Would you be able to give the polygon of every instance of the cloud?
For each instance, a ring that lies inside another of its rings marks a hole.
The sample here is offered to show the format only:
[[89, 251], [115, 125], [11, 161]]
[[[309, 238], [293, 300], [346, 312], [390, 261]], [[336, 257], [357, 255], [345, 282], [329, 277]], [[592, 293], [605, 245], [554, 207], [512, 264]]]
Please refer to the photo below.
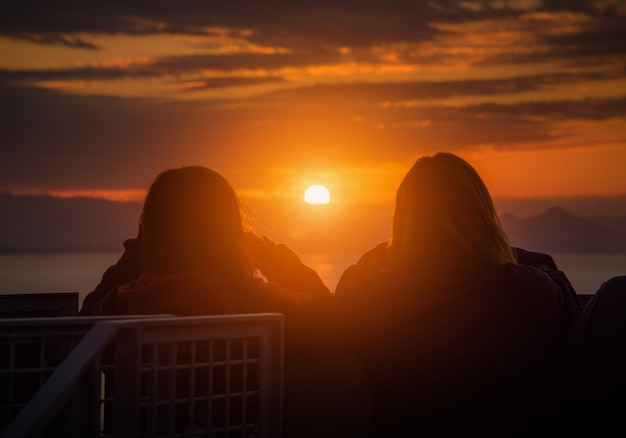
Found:
[[616, 15], [623, 14], [625, 6], [623, 0], [612, 0], [607, 1], [601, 0], [569, 0], [565, 1], [561, 0], [541, 0], [539, 9], [553, 12], [568, 11], [583, 12], [592, 15], [599, 16]]
[[420, 2], [409, 0], [392, 0], [384, 2], [369, 0], [336, 2], [331, 0], [272, 1], [268, 2], [244, 1], [212, 2], [152, 0], [127, 2], [122, 0], [110, 0], [106, 2], [46, 1], [5, 2], [0, 9], [0, 35], [45, 44], [62, 44], [78, 48], [95, 48], [94, 44], [82, 39], [79, 35], [100, 34], [153, 35], [157, 34], [214, 35], [216, 28], [228, 29], [256, 43], [264, 45], [303, 48], [322, 51], [343, 46], [358, 48], [401, 42], [431, 41], [442, 33], [432, 23], [467, 23], [488, 20], [515, 19], [528, 12], [574, 12], [599, 20], [621, 17], [626, 13], [620, 0], [580, 0], [576, 1], [544, 0], [475, 1], [447, 0]]
[[445, 99], [462, 96], [484, 96], [521, 93], [529, 91], [544, 90], [559, 84], [570, 84], [581, 83], [592, 80], [606, 80], [626, 77], [626, 69], [620, 68], [610, 68], [604, 71], [598, 71], [574, 73], [557, 73], [538, 75], [517, 76], [508, 78], [464, 80], [367, 83], [331, 84], [321, 84], [273, 92], [268, 96], [262, 97], [266, 99], [289, 100], [304, 99], [318, 101], [346, 102], [363, 101], [373, 102]]
[[189, 81], [186, 85], [185, 89], [191, 92], [203, 89], [215, 89], [231, 87], [251, 86], [255, 85], [271, 83], [279, 83], [285, 81], [281, 78], [271, 77], [223, 77], [221, 78], [215, 78], [199, 81]]
[[542, 38], [543, 42], [552, 47], [551, 53], [547, 56], [560, 58], [572, 64], [580, 63], [581, 58], [594, 59], [609, 56], [618, 56], [622, 59], [625, 53], [626, 29], [623, 22], [619, 23], [607, 23], [607, 26], [600, 29], [587, 29], [574, 34], [556, 35], [547, 35]]
[[626, 96], [613, 99], [586, 99], [582, 101], [577, 101], [574, 106], [571, 101], [566, 100], [553, 102], [522, 102], [515, 105], [498, 105], [490, 104], [478, 105], [465, 108], [469, 112], [475, 112], [483, 117], [487, 115], [500, 117], [505, 116], [518, 118], [522, 117], [529, 118], [535, 118], [540, 117], [545, 119], [562, 120], [603, 120], [616, 117], [626, 114]]
[[[169, 57], [159, 59], [143, 58], [116, 63], [98, 64], [69, 68], [14, 70], [0, 70], [0, 84], [22, 84], [59, 81], [104, 81], [126, 79], [168, 78], [197, 73], [194, 79], [180, 79], [182, 87], [189, 85], [189, 90], [253, 85], [284, 82], [280, 69], [290, 67], [305, 67], [311, 59], [303, 54], [281, 54], [273, 55], [251, 54], [231, 55], [204, 55]], [[572, 73], [548, 73], [540, 75], [530, 75], [496, 79], [363, 83], [320, 84], [309, 86], [303, 86], [272, 92], [262, 98], [271, 100], [302, 98], [320, 101], [329, 100], [333, 101], [342, 100], [390, 101], [418, 99], [441, 99], [467, 95], [488, 95], [520, 93], [535, 90], [544, 90], [559, 84], [570, 84], [593, 80], [612, 80], [626, 77], [626, 70], [622, 66], [605, 67], [603, 71], [583, 71]], [[322, 58], [318, 57], [317, 62], [333, 62], [339, 59], [337, 55], [330, 55]], [[242, 69], [248, 71], [251, 76], [240, 77]], [[210, 78], [203, 75], [208, 69], [214, 71]]]
[[[149, 78], [174, 76], [185, 74], [200, 74], [207, 70], [213, 70], [217, 72], [227, 72], [235, 70], [262, 70], [267, 71], [289, 67], [304, 67], [315, 61], [322, 63], [327, 62], [336, 62], [340, 57], [336, 54], [320, 54], [313, 56], [306, 54], [233, 54], [229, 55], [197, 55], [155, 58], [139, 58], [121, 63], [97, 63], [76, 67], [63, 68], [9, 69], [0, 70], [0, 83], [8, 83], [25, 84], [30, 82], [82, 80], [113, 80], [131, 78], [145, 79]], [[238, 80], [243, 84], [247, 79], [223, 78], [225, 84], [230, 80]]]
[[[23, 38], [29, 34], [44, 35], [57, 35], [81, 33], [144, 35], [161, 33], [172, 34], [211, 35], [211, 27], [221, 26], [250, 32], [250, 40], [265, 44], [297, 45], [304, 47], [347, 45], [362, 46], [381, 42], [430, 38], [435, 33], [423, 19], [432, 12], [427, 3], [400, 0], [390, 3], [366, 1], [332, 2], [328, 0], [290, 2], [282, 1], [262, 3], [251, 1], [207, 2], [184, 1], [172, 2], [162, 0], [127, 2], [119, 0], [98, 3], [26, 1], [3, 4], [0, 22], [0, 32], [8, 37]], [[40, 43], [49, 43], [45, 38]]]
[[[200, 2], [163, 0], [90, 2], [25, 0], [0, 4], [0, 44], [11, 53], [0, 65], [0, 116], [3, 121], [3, 145], [0, 151], [0, 187], [98, 190], [144, 188], [158, 171], [176, 164], [198, 163], [243, 173], [253, 189], [262, 169], [271, 166], [302, 168], [405, 161], [426, 149], [463, 150], [593, 148], [623, 142], [625, 77], [623, 42], [626, 38], [626, 9], [623, 1], [491, 0], [477, 1], [353, 0], [339, 3], [333, 0]], [[601, 136], [606, 143], [589, 141]]]
[[82, 38], [74, 36], [66, 36], [61, 34], [51, 33], [46, 33], [42, 34], [36, 33], [18, 33], [13, 36], [17, 39], [22, 39], [37, 44], [66, 46], [70, 48], [87, 49], [96, 50], [100, 48], [98, 46]]
[[[322, 66], [335, 68], [328, 76], [338, 75], [347, 64], [356, 72], [362, 71], [357, 66], [375, 72], [412, 70], [463, 69], [474, 67], [544, 63], [565, 66], [591, 66], [609, 62], [620, 63], [624, 52], [623, 42], [626, 38], [626, 7], [618, 1], [569, 1], [543, 0], [476, 1], [446, 0], [419, 2], [405, 0], [333, 2], [329, 0], [289, 2], [252, 2], [138, 1], [130, 3], [119, 0], [98, 3], [29, 1], [4, 3], [0, 8], [0, 35], [39, 44], [94, 50], [108, 48], [102, 35], [147, 35], [198, 35], [198, 53], [181, 56], [165, 53], [161, 56], [140, 56], [124, 65], [109, 63], [56, 64], [54, 68], [21, 68], [0, 71], [0, 81], [21, 84], [50, 81], [106, 81], [130, 78], [144, 79], [187, 75], [182, 81], [202, 81], [208, 70], [212, 77], [229, 76], [238, 70], [262, 71], [265, 76], [280, 77], [285, 69], [299, 69], [298, 75], [316, 79], [312, 69]], [[201, 53], [202, 38], [213, 38], [203, 43], [227, 47], [237, 41], [237, 53]]]
[[[67, 189], [81, 187], [88, 189], [120, 189], [145, 187], [159, 170], [178, 164], [201, 163], [215, 167], [249, 169], [250, 186], [254, 186], [254, 178], [265, 166], [309, 166], [347, 163], [407, 160], [424, 146], [458, 150], [479, 146], [514, 149], [560, 147], [560, 143], [549, 144], [551, 140], [568, 139], [569, 144], [583, 144], [575, 130], [559, 128], [560, 124], [578, 121], [602, 122], [626, 114], [626, 97], [611, 99], [589, 99], [580, 101], [524, 102], [509, 105], [489, 104], [460, 106], [383, 107], [379, 105], [361, 105], [348, 99], [332, 105], [297, 99], [298, 105], [277, 102], [269, 106], [244, 101], [234, 106], [226, 102], [189, 102], [167, 103], [145, 99], [127, 99], [99, 96], [74, 96], [50, 90], [0, 87], [0, 117], [3, 121], [3, 146], [0, 152], [0, 187]], [[447, 84], [453, 88], [469, 90], [468, 84]]]

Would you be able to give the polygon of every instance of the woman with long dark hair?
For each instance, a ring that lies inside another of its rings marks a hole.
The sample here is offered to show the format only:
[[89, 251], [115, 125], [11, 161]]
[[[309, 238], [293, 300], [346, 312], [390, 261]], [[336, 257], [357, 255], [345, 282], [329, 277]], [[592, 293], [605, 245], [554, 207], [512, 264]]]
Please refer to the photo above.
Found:
[[217, 172], [202, 166], [187, 166], [164, 171], [153, 182], [146, 196], [139, 225], [138, 237], [125, 242], [126, 251], [118, 262], [106, 271], [100, 284], [85, 299], [80, 313], [84, 315], [93, 314], [143, 314], [168, 313], [180, 316], [288, 310], [301, 304], [317, 304], [329, 301], [331, 294], [316, 272], [302, 263], [297, 255], [284, 245], [278, 245], [245, 229], [238, 197], [228, 182]]
[[[338, 368], [326, 365], [327, 360], [340, 357], [332, 344], [333, 339], [328, 312], [333, 297], [316, 272], [304, 264], [294, 252], [283, 244], [277, 244], [245, 227], [238, 198], [229, 183], [215, 171], [199, 166], [188, 166], [163, 171], [151, 185], [143, 206], [137, 238], [124, 242], [126, 250], [117, 263], [106, 270], [100, 283], [84, 300], [80, 315], [113, 315], [168, 314], [180, 316], [232, 314], [268, 312], [283, 313], [285, 325], [285, 436], [314, 436], [324, 430], [336, 431], [354, 426], [345, 420], [342, 412], [333, 400], [332, 394], [340, 394], [343, 382], [337, 375]], [[310, 368], [321, 363], [325, 364], [323, 370]]]

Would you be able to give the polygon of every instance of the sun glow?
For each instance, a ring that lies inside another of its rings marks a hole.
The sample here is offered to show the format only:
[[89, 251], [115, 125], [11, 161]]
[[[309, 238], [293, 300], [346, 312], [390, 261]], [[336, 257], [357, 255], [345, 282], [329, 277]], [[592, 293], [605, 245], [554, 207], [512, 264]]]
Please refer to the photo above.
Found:
[[330, 200], [330, 195], [328, 190], [326, 187], [319, 185], [313, 185], [306, 190], [304, 194], [304, 201], [311, 204], [328, 204]]

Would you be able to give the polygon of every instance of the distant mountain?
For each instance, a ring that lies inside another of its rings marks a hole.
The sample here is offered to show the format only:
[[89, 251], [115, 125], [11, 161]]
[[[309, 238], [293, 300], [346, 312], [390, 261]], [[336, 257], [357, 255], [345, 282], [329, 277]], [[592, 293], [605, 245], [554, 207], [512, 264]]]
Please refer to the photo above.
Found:
[[88, 198], [72, 198], [66, 199], [47, 196], [17, 196], [0, 193], [0, 252], [67, 251], [121, 250], [123, 240], [136, 235], [141, 206], [137, 203], [124, 203]]
[[[47, 196], [17, 196], [0, 193], [0, 252], [73, 251], [121, 250], [123, 240], [136, 235], [142, 204], [114, 202], [89, 198], [72, 198], [66, 199]], [[562, 208], [552, 208], [532, 217], [523, 218], [510, 214], [501, 214], [501, 222], [513, 244], [527, 249], [552, 253], [626, 253], [626, 216], [619, 214], [611, 216], [606, 214], [596, 217], [582, 217]], [[356, 209], [349, 214], [322, 221], [318, 216], [308, 217], [296, 211], [275, 211], [286, 216], [277, 235], [278, 240], [303, 251], [314, 247], [317, 252], [332, 251], [338, 248], [345, 250], [347, 245], [356, 247], [370, 240], [375, 243], [387, 238], [390, 218], [386, 207], [368, 206], [366, 210]], [[314, 237], [300, 241], [294, 240], [292, 235], [303, 227], [309, 230]], [[355, 222], [365, 217], [369, 218], [363, 225], [355, 226]], [[345, 238], [336, 243], [335, 234], [341, 232]]]
[[620, 234], [624, 233], [626, 230], [626, 216], [606, 216], [594, 216], [593, 219], [594, 221], [608, 230]]
[[572, 214], [560, 207], [550, 209], [539, 215], [524, 219], [520, 219], [510, 215], [506, 214], [501, 217], [501, 223], [513, 245], [532, 250], [554, 253], [626, 253], [626, 227], [620, 229], [618, 225], [626, 222], [625, 218], [612, 218], [606, 217], [598, 219], [583, 218]]

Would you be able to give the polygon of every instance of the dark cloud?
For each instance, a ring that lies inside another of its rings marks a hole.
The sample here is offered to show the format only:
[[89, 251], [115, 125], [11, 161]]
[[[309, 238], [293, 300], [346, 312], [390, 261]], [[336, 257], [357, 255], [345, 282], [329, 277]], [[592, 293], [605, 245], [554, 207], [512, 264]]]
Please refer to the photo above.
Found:
[[190, 85], [187, 89], [191, 92], [203, 89], [215, 89], [231, 87], [235, 87], [250, 86], [262, 84], [284, 82], [284, 79], [275, 77], [220, 77], [199, 81], [189, 81]]
[[[74, 96], [48, 90], [0, 87], [0, 117], [3, 121], [1, 133], [3, 139], [0, 151], [0, 187], [47, 187], [122, 188], [147, 186], [154, 175], [164, 168], [179, 164], [201, 163], [218, 168], [233, 166], [233, 157], [237, 157], [237, 165], [251, 170], [271, 166], [309, 164], [313, 158], [310, 154], [303, 154], [299, 147], [314, 147], [319, 159], [336, 160], [335, 164], [359, 158], [392, 160], [410, 157], [420, 144], [453, 150], [487, 144], [501, 148], [546, 147], [544, 142], [571, 135], [555, 128], [555, 123], [573, 120], [602, 121], [626, 113], [626, 98], [551, 102], [525, 102], [509, 105], [488, 104], [460, 107], [385, 108], [347, 99], [330, 104], [326, 101], [275, 102], [270, 105], [242, 101], [235, 105], [230, 102], [193, 102], [161, 103], [150, 100], [89, 96]], [[359, 145], [342, 149], [341, 144]]]
[[318, 85], [274, 92], [262, 99], [322, 101], [373, 102], [442, 99], [464, 96], [484, 96], [521, 93], [529, 91], [546, 90], [556, 85], [577, 83], [590, 80], [606, 80], [626, 77], [626, 68], [615, 68], [602, 72], [565, 73], [511, 77], [513, 78], [475, 80], [406, 82], [400, 83], [359, 83]]
[[[164, 0], [89, 2], [85, 1], [0, 1], [0, 36], [83, 50], [98, 50], [98, 35], [183, 35], [219, 36], [222, 32], [261, 46], [287, 48], [269, 53], [207, 54], [145, 58], [134, 63], [49, 67], [0, 70], [0, 186], [120, 188], [145, 187], [159, 170], [180, 163], [201, 163], [215, 167], [235, 165], [250, 169], [327, 160], [337, 165], [363, 159], [392, 161], [410, 156], [423, 145], [454, 150], [480, 145], [508, 148], [548, 147], [550, 141], [576, 134], [560, 128], [564, 120], [602, 121], [626, 114], [625, 98], [599, 99], [524, 102], [508, 105], [438, 106], [433, 101], [469, 96], [531, 95], [523, 93], [549, 91], [559, 85], [585, 85], [586, 81], [623, 80], [626, 25], [616, 1], [544, 0], [533, 11], [519, 7], [524, 2], [379, 0], [220, 1]], [[397, 80], [405, 64], [415, 67], [507, 65], [507, 70], [520, 63], [558, 66], [558, 72], [510, 77], [447, 81], [356, 83], [379, 74], [386, 79], [384, 67], [400, 67], [390, 75]], [[162, 89], [160, 101], [71, 94], [29, 87], [41, 82], [110, 81], [122, 79], [155, 79], [152, 96]], [[189, 93], [200, 90], [262, 85], [272, 83], [288, 85], [287, 89], [247, 98], [241, 93], [229, 101], [174, 102], [167, 90], [188, 88]], [[480, 47], [482, 37], [472, 40], [468, 30], [493, 25], [489, 30], [520, 32], [528, 46], [502, 55], [500, 40]], [[281, 77], [281, 69], [294, 68], [312, 80], [317, 73], [310, 66], [337, 67], [323, 79], [337, 83], [301, 86], [293, 77]], [[564, 28], [565, 22], [542, 21], [540, 14], [530, 20], [531, 12], [575, 12], [584, 18]], [[340, 66], [352, 62], [357, 73], [341, 76]], [[393, 106], [401, 101], [419, 101], [420, 106]], [[467, 50], [454, 51], [459, 41], [465, 41]], [[566, 74], [564, 67], [594, 66], [586, 70], [574, 67]], [[206, 78], [206, 69], [219, 77]], [[316, 153], [301, 153], [300, 146]], [[555, 32], [545, 32], [553, 24]]]
[[285, 67], [304, 67], [310, 65], [335, 63], [342, 60], [342, 56], [335, 52], [322, 52], [314, 53], [302, 51], [294, 53], [262, 54], [240, 54], [218, 55], [195, 55], [170, 57], [159, 59], [153, 64], [148, 67], [152, 70], [165, 73], [192, 72], [196, 70], [212, 69], [226, 71], [241, 69], [277, 69]]
[[[102, 162], [106, 172], [111, 172], [111, 181], [115, 187], [115, 174], [121, 162], [137, 165], [146, 152], [137, 147], [140, 136], [147, 139], [152, 133], [141, 119], [151, 118], [143, 111], [138, 111], [142, 102], [108, 97], [86, 97], [68, 95], [48, 90], [21, 88], [0, 88], [0, 116], [6, 123], [2, 133], [3, 137], [0, 165], [0, 187], [16, 181], [26, 185], [32, 182], [35, 186], [42, 181], [56, 181], [61, 185], [68, 184], [70, 180], [81, 180], [93, 184], [94, 170], [98, 161]], [[127, 175], [127, 179], [133, 180], [132, 175]]]
[[[590, 80], [604, 80], [622, 78], [626, 75], [626, 69], [618, 67], [601, 72], [566, 73], [524, 76], [503, 79], [380, 83], [321, 84], [276, 92], [263, 96], [263, 99], [313, 99], [317, 101], [349, 99], [363, 101], [390, 101], [417, 99], [440, 99], [463, 95], [490, 95], [521, 92], [546, 89], [554, 85], [580, 82]], [[239, 69], [278, 69], [282, 67], [305, 66], [310, 58], [304, 55], [280, 54], [276, 55], [206, 55], [171, 57], [160, 59], [150, 63], [121, 66], [85, 67], [58, 69], [16, 70], [0, 70], [0, 84], [26, 84], [30, 82], [78, 80], [112, 80], [128, 78], [149, 78], [180, 75], [184, 73], [197, 72], [207, 69], [213, 69], [227, 72]], [[263, 83], [282, 82], [284, 78], [268, 76], [269, 77], [218, 77], [210, 79], [199, 78], [196, 82], [204, 82], [191, 89], [255, 85]], [[326, 61], [330, 62], [337, 55], [327, 56]]]
[[330, 63], [338, 61], [340, 57], [337, 53], [329, 54], [272, 54], [195, 55], [157, 58], [152, 62], [144, 63], [128, 64], [121, 66], [88, 66], [72, 68], [21, 70], [0, 70], [0, 83], [15, 83], [22, 84], [30, 82], [68, 80], [112, 80], [128, 78], [150, 78], [198, 72], [202, 70], [212, 69], [226, 72], [239, 69], [277, 69], [285, 67], [301, 67], [309, 65], [311, 62]]
[[[94, 48], [94, 44], [78, 37], [67, 35], [102, 34], [151, 35], [162, 34], [212, 35], [211, 27], [227, 27], [236, 31], [253, 31], [248, 40], [261, 44], [313, 49], [346, 46], [358, 48], [394, 42], [413, 42], [430, 40], [439, 33], [430, 23], [457, 23], [496, 18], [513, 18], [529, 10], [518, 7], [518, 2], [443, 0], [424, 2], [409, 0], [354, 0], [338, 2], [331, 0], [312, 0], [259, 2], [248, 0], [239, 0], [203, 2], [188, 0], [170, 1], [166, 0], [138, 1], [113, 0], [96, 2], [29, 0], [1, 3], [0, 8], [0, 35], [47, 44], [60, 44], [80, 48]], [[555, 12], [580, 12], [593, 17], [617, 16], [617, 0], [543, 0], [535, 10]]]
[[[572, 66], [591, 65], [609, 62], [624, 65], [623, 57], [626, 53], [626, 18], [605, 18], [581, 25], [581, 29], [575, 32], [566, 32], [542, 34], [538, 32], [535, 34], [537, 50], [524, 52], [501, 53], [487, 57], [477, 64], [488, 65], [511, 64], [549, 63], [548, 62]], [[532, 29], [528, 29], [531, 34]]]
[[623, 7], [623, 0], [547, 0], [542, 0], [539, 8], [538, 9], [543, 11], [558, 12], [578, 12], [587, 14], [591, 16], [614, 16], [618, 15], [617, 5], [621, 3]]
[[121, 0], [112, 0], [107, 2], [89, 3], [73, 1], [48, 2], [44, 1], [5, 2], [0, 9], [0, 33], [10, 37], [23, 38], [27, 35], [54, 35], [51, 40], [41, 39], [42, 44], [51, 41], [61, 35], [79, 33], [130, 34], [175, 34], [210, 35], [210, 26], [225, 26], [235, 29], [255, 31], [250, 40], [263, 44], [308, 47], [335, 47], [339, 45], [362, 46], [394, 41], [413, 41], [431, 38], [436, 32], [428, 26], [426, 19], [434, 13], [427, 3], [401, 0], [391, 2], [367, 1], [333, 2], [329, 0], [290, 2], [286, 1], [270, 2], [242, 1], [214, 2], [182, 1], [172, 2], [163, 0], [126, 2]]
[[70, 37], [59, 34], [53, 33], [36, 34], [38, 33], [27, 33], [21, 34], [17, 33], [16, 37], [34, 43], [48, 45], [58, 45], [72, 48], [96, 50], [100, 47], [82, 38], [74, 36]]
[[0, 83], [9, 84], [28, 84], [29, 82], [71, 80], [112, 80], [131, 77], [142, 78], [156, 77], [165, 74], [156, 69], [152, 69], [143, 65], [136, 66], [112, 67], [89, 67], [46, 69], [22, 70], [15, 69], [9, 70], [0, 70]]
[[505, 116], [519, 118], [535, 118], [540, 117], [546, 120], [556, 121], [571, 120], [589, 120], [594, 121], [610, 119], [616, 117], [626, 114], [626, 96], [613, 99], [587, 99], [575, 102], [563, 100], [564, 101], [540, 102], [522, 102], [515, 105], [504, 105], [486, 104], [464, 108], [467, 111], [485, 116], [497, 117]]
[[[498, 149], [526, 149], [545, 148], [552, 144], [558, 149], [558, 143], [551, 143], [553, 140], [564, 139], [575, 134], [561, 129], [555, 130], [556, 123], [567, 121], [597, 121], [615, 118], [617, 114], [626, 114], [626, 97], [612, 99], [589, 99], [581, 101], [525, 102], [510, 105], [492, 104], [471, 105], [462, 107], [442, 107], [392, 108], [381, 114], [380, 120], [388, 127], [401, 131], [413, 130], [422, 143], [452, 150], [474, 147], [480, 145], [489, 145]], [[420, 124], [413, 121], [428, 121], [428, 125]]]
[[548, 35], [541, 40], [552, 48], [547, 57], [556, 57], [574, 64], [580, 62], [581, 58], [594, 59], [609, 56], [618, 56], [623, 59], [626, 54], [626, 23], [610, 21], [602, 28], [585, 30], [576, 34], [562, 35]]
[[[75, 187], [77, 183], [85, 187], [100, 188], [144, 187], [159, 169], [184, 160], [194, 161], [199, 155], [197, 150], [214, 140], [219, 144], [220, 129], [227, 126], [221, 113], [212, 113], [210, 118], [202, 120], [207, 111], [198, 114], [193, 104], [182, 106], [174, 104], [164, 105], [152, 100], [126, 99], [102, 96], [74, 96], [53, 91], [31, 88], [0, 88], [0, 117], [3, 121], [2, 144], [0, 151], [0, 187], [7, 187], [11, 184], [26, 187]], [[215, 150], [203, 156], [219, 161], [226, 151]], [[201, 138], [197, 133], [213, 127], [219, 128]]]
[[[520, 7], [520, 2], [510, 2], [443, 0], [424, 2], [409, 0], [392, 0], [385, 2], [371, 0], [338, 2], [327, 0], [274, 1], [270, 2], [245, 1], [203, 2], [189, 0], [173, 2], [164, 0], [136, 1], [111, 0], [106, 2], [50, 1], [3, 2], [0, 6], [0, 35], [43, 44], [52, 44], [84, 49], [98, 49], [97, 44], [89, 39], [92, 34], [154, 35], [159, 34], [218, 35], [216, 28], [227, 28], [231, 35], [264, 46], [286, 48], [292, 52], [267, 55], [249, 53], [217, 56], [199, 55], [156, 59], [154, 64], [123, 67], [66, 69], [31, 72], [16, 71], [9, 74], [24, 81], [54, 79], [63, 77], [106, 80], [127, 77], [152, 77], [166, 74], [191, 73], [200, 69], [214, 69], [227, 71], [240, 68], [265, 69], [339, 63], [348, 61], [382, 63], [370, 49], [386, 44], [427, 42], [454, 32], [441, 30], [433, 24], [458, 24], [503, 19], [517, 19], [532, 10]], [[542, 0], [533, 10], [539, 12], [575, 12], [588, 16], [579, 32], [546, 34], [538, 31], [551, 24], [541, 21], [525, 23], [526, 31], [537, 39], [533, 43], [539, 50], [486, 53], [483, 58], [469, 61], [484, 65], [549, 62], [573, 65], [598, 63], [601, 58], [621, 56], [626, 52], [626, 17], [618, 14], [617, 4], [623, 0]], [[395, 48], [394, 52], [402, 62], [418, 65], [446, 63], [455, 59], [443, 52], [417, 52]], [[339, 54], [338, 49], [343, 46], [352, 48], [350, 53]]]

